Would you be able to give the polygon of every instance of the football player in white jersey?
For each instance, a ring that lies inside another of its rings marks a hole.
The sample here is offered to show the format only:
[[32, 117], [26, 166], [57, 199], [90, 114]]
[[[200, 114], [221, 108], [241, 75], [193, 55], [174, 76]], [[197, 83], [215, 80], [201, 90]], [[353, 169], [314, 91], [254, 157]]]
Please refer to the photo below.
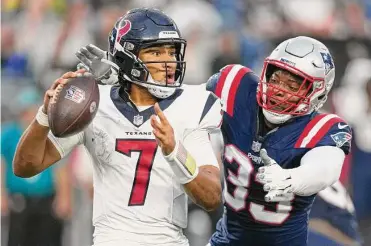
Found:
[[[70, 72], [59, 78], [45, 94], [44, 104], [39, 110], [34, 120], [23, 135], [18, 145], [13, 165], [15, 175], [23, 177], [30, 177], [44, 170], [66, 155], [78, 144], [84, 144], [92, 156], [94, 165], [94, 202], [93, 223], [95, 227], [94, 238], [94, 246], [149, 245], [188, 245], [188, 241], [182, 233], [187, 224], [187, 193], [196, 204], [207, 210], [212, 210], [218, 207], [221, 201], [220, 170], [209, 139], [209, 131], [217, 129], [221, 123], [220, 103], [213, 95], [197, 86], [181, 87], [185, 69], [184, 56], [186, 41], [182, 39], [175, 23], [163, 13], [157, 10], [140, 8], [130, 11], [117, 21], [109, 37], [109, 53], [111, 65], [116, 68], [119, 83], [115, 85], [100, 85], [100, 103], [97, 114], [92, 123], [82, 132], [68, 138], [56, 138], [49, 130], [46, 109], [57, 85], [62, 84], [66, 87], [68, 78], [79, 76], [85, 71]], [[91, 54], [87, 50], [79, 54], [81, 59], [86, 62], [91, 72], [95, 75]]]

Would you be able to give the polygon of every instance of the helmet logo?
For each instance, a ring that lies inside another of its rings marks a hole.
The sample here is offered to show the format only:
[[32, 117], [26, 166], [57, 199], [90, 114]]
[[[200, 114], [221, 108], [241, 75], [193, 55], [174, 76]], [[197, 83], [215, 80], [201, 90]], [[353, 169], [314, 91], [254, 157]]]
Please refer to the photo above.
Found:
[[116, 42], [120, 42], [122, 37], [126, 35], [131, 29], [131, 25], [132, 26], [130, 21], [129, 20], [125, 20], [125, 24], [121, 27], [119, 29], [118, 27], [117, 34]]
[[331, 56], [329, 53], [325, 53], [321, 52], [320, 53], [323, 59], [325, 66], [325, 74], [327, 75], [331, 70], [332, 69], [334, 68], [334, 64]]

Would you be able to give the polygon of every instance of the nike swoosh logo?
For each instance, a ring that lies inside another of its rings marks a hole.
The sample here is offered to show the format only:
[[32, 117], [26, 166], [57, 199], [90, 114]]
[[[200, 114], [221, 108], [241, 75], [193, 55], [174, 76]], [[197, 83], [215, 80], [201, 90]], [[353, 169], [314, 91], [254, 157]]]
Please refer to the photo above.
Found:
[[338, 127], [339, 129], [343, 129], [347, 127], [349, 126], [347, 124], [343, 125], [340, 124], [342, 123], [338, 123]]

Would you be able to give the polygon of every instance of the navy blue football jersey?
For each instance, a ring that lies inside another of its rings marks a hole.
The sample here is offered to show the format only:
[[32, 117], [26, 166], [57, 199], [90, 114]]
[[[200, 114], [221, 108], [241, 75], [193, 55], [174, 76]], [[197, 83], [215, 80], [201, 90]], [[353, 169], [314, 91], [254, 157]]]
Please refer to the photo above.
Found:
[[[310, 219], [320, 219], [328, 222], [334, 227], [350, 238], [357, 242], [361, 244], [362, 242], [360, 234], [358, 230], [358, 226], [355, 214], [354, 206], [352, 201], [344, 186], [338, 181], [331, 186], [322, 191], [318, 193], [313, 204], [310, 214]], [[311, 237], [308, 237], [309, 245], [316, 245], [311, 242]]]
[[287, 246], [306, 245], [307, 239], [308, 215], [315, 196], [297, 196], [290, 202], [265, 202], [264, 197], [263, 185], [256, 180], [257, 169], [263, 165], [259, 152], [261, 148], [265, 148], [270, 156], [283, 168], [288, 169], [299, 167], [301, 158], [311, 149], [320, 146], [336, 146], [341, 148], [347, 155], [350, 149], [351, 129], [341, 118], [333, 114], [320, 114], [316, 112], [303, 116], [294, 118], [289, 122], [269, 132], [266, 128], [261, 108], [257, 105], [256, 94], [259, 79], [249, 68], [239, 65], [228, 65], [219, 72], [211, 77], [207, 83], [207, 89], [215, 93], [221, 100], [223, 111], [223, 119], [221, 127], [225, 145], [223, 161], [225, 178], [224, 200], [225, 208], [225, 213], [217, 225], [217, 230], [209, 241], [212, 246], [232, 245], [277, 246]]

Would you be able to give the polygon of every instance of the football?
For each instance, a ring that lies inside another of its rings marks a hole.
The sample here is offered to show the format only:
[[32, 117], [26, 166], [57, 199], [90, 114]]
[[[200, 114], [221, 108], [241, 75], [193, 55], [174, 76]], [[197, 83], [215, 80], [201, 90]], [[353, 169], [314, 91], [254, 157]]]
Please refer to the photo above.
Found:
[[67, 84], [58, 86], [54, 95], [50, 100], [48, 108], [48, 120], [50, 129], [55, 136], [62, 138], [70, 136], [80, 132], [88, 126], [94, 118], [98, 110], [99, 102], [99, 90], [97, 82], [93, 77], [78, 77], [69, 79]]

